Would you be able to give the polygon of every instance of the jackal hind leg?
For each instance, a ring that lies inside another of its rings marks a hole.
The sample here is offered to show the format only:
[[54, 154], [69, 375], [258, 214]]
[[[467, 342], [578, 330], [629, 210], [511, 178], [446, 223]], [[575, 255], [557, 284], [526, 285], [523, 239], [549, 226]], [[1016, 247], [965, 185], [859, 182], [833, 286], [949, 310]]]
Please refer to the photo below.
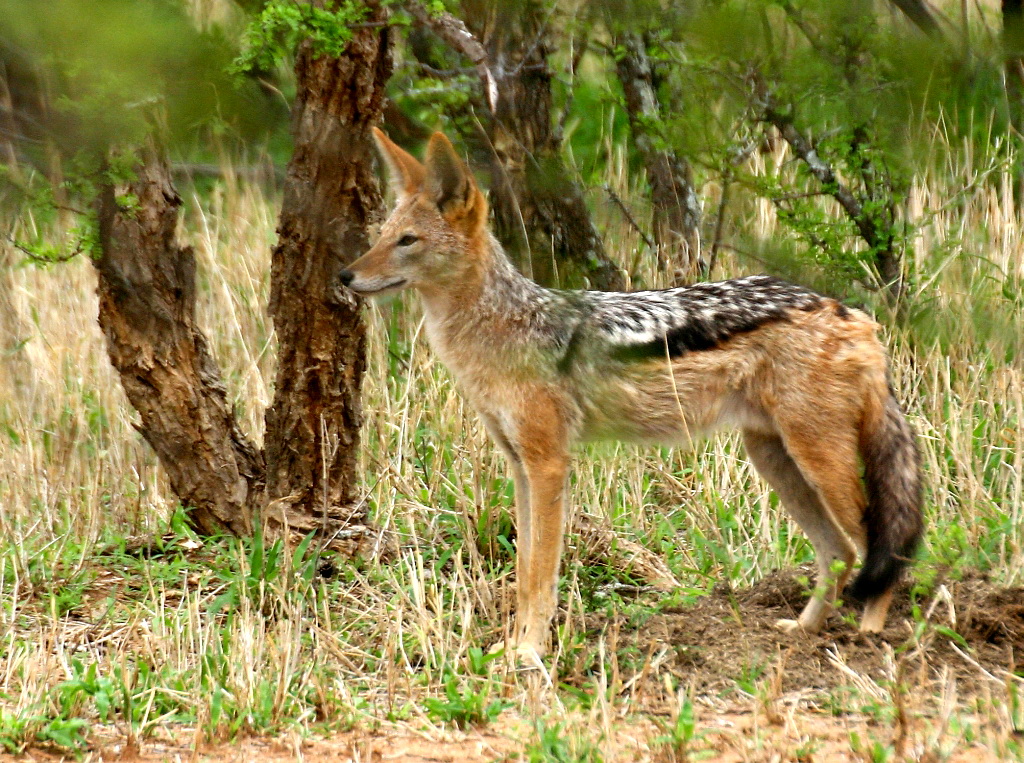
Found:
[[[786, 448], [781, 437], [748, 430], [744, 432], [744, 442], [749, 455], [757, 470], [778, 494], [783, 504], [807, 536], [815, 550], [818, 572], [815, 590], [797, 620], [781, 619], [776, 625], [787, 633], [796, 631], [815, 632], [821, 628], [856, 559], [855, 543], [860, 543], [859, 529], [841, 521], [854, 513], [859, 517], [858, 493], [851, 493], [849, 486], [832, 473], [821, 474], [828, 466], [802, 468]], [[843, 568], [838, 573], [834, 570], [835, 562], [842, 562]], [[857, 477], [855, 459], [851, 476]], [[854, 481], [853, 485], [859, 492], [859, 482]], [[818, 452], [818, 461], [815, 465], [823, 460]]]

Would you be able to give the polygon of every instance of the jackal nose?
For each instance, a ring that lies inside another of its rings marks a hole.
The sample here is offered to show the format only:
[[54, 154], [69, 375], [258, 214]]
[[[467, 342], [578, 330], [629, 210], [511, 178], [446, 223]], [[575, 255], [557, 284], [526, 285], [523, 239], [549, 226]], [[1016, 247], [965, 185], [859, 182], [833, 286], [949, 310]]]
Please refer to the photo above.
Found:
[[355, 277], [355, 273], [348, 269], [342, 269], [338, 275], [339, 279], [344, 286], [349, 286]]

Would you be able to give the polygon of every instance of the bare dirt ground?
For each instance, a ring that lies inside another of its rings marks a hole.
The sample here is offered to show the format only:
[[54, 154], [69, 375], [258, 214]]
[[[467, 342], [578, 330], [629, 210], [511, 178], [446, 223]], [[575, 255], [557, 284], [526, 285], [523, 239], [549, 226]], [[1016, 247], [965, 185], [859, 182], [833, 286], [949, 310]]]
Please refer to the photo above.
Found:
[[[903, 671], [944, 668], [963, 690], [976, 690], [1019, 665], [1024, 647], [1024, 588], [1005, 589], [994, 586], [982, 575], [938, 585], [937, 594], [920, 602], [921, 616], [942, 631], [927, 627], [913, 644], [914, 619], [908, 590], [897, 593], [883, 634], [865, 636], [855, 630], [859, 611], [852, 606], [843, 606], [843, 619], [833, 616], [821, 634], [785, 639], [773, 625], [779, 617], [796, 618], [806, 599], [805, 589], [791, 571], [770, 574], [752, 588], [735, 591], [723, 586], [694, 606], [656, 616], [635, 633], [638, 643], [659, 642], [673, 646], [672, 662], [679, 673], [689, 673], [698, 693], [726, 691], [743, 672], [766, 660], [783, 661], [779, 692], [833, 691], [852, 682], [850, 671], [868, 680], [889, 682], [887, 662], [903, 662]], [[945, 635], [946, 628], [964, 641]], [[848, 670], [836, 669], [842, 663]]]
[[[786, 638], [774, 628], [775, 619], [795, 616], [806, 595], [794, 571], [772, 573], [753, 588], [734, 591], [723, 586], [688, 608], [656, 614], [631, 631], [595, 615], [587, 616], [588, 634], [612, 633], [620, 646], [633, 646], [643, 654], [642, 666], [608, 678], [619, 698], [596, 725], [593, 715], [566, 722], [566, 728], [593, 727], [595, 744], [605, 760], [675, 760], [656, 739], [673, 716], [678, 698], [667, 686], [672, 675], [690, 689], [697, 731], [688, 751], [696, 761], [831, 761], [891, 759], [971, 761], [998, 761], [1024, 746], [1020, 714], [1006, 698], [1024, 652], [1024, 589], [1001, 589], [980, 575], [939, 585], [934, 595], [921, 600], [916, 617], [906, 595], [898, 596], [886, 631], [879, 636], [861, 636], [845, 618], [834, 617], [821, 635]], [[195, 732], [183, 727], [179, 734], [162, 729], [139, 746], [127, 745], [115, 729], [94, 732], [95, 747], [82, 758], [89, 761], [394, 761], [401, 762], [518, 760], [536, 737], [528, 717], [510, 709], [488, 727], [463, 731], [403, 723], [356, 728], [327, 739], [249, 737], [220, 745], [195, 745]], [[540, 714], [557, 703], [539, 676], [526, 674], [518, 680], [529, 685], [525, 707], [535, 706]], [[56, 761], [67, 757], [36, 747], [17, 759], [25, 761]], [[871, 753], [872, 746], [893, 748], [886, 758]], [[557, 677], [572, 686], [572, 666], [566, 663], [566, 675]]]

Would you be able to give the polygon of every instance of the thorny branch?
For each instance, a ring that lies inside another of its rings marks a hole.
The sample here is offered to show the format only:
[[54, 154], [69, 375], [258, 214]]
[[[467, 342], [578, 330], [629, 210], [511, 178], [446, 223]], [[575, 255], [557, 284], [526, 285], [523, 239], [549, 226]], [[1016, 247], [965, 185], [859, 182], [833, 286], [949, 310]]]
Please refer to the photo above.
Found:
[[813, 142], [796, 128], [791, 114], [782, 111], [764, 80], [758, 72], [754, 71], [748, 77], [751, 87], [758, 120], [773, 126], [821, 184], [825, 192], [837, 201], [857, 229], [860, 236], [876, 253], [876, 261], [883, 284], [897, 302], [902, 294], [902, 278], [898, 260], [893, 250], [893, 234], [874, 217], [866, 212], [862, 203], [849, 187], [840, 180], [831, 166], [819, 155]]
[[780, 111], [777, 103], [760, 78], [754, 80], [755, 92], [760, 108], [759, 119], [775, 127], [794, 151], [805, 163], [813, 175], [840, 205], [857, 226], [862, 236], [871, 247], [878, 243], [878, 234], [870, 220], [865, 219], [862, 205], [849, 188], [838, 180], [832, 167], [821, 158], [814, 144], [794, 126], [791, 115]]

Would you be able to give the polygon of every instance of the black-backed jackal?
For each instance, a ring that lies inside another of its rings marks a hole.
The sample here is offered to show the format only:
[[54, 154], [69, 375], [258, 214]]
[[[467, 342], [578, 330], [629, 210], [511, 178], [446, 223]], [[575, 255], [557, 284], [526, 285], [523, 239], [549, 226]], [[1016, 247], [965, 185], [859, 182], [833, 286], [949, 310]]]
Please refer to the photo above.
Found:
[[725, 425], [740, 427], [750, 458], [812, 542], [817, 555], [819, 584], [798, 619], [778, 622], [785, 631], [820, 629], [859, 552], [865, 557], [851, 593], [867, 602], [860, 629], [881, 631], [899, 574], [914, 552], [922, 531], [919, 461], [914, 436], [889, 387], [886, 355], [876, 336], [876, 325], [867, 315], [805, 289], [764, 275], [634, 294], [550, 290], [518, 274], [488, 229], [486, 200], [446, 137], [434, 133], [422, 164], [376, 130], [377, 143], [389, 169], [398, 200], [374, 247], [340, 274], [342, 282], [360, 295], [376, 295], [412, 287], [422, 299], [429, 342], [451, 371], [510, 464], [515, 481], [517, 512], [517, 649], [530, 662], [544, 652], [556, 604], [556, 584], [566, 516], [567, 479], [573, 442], [601, 438], [676, 445]]

